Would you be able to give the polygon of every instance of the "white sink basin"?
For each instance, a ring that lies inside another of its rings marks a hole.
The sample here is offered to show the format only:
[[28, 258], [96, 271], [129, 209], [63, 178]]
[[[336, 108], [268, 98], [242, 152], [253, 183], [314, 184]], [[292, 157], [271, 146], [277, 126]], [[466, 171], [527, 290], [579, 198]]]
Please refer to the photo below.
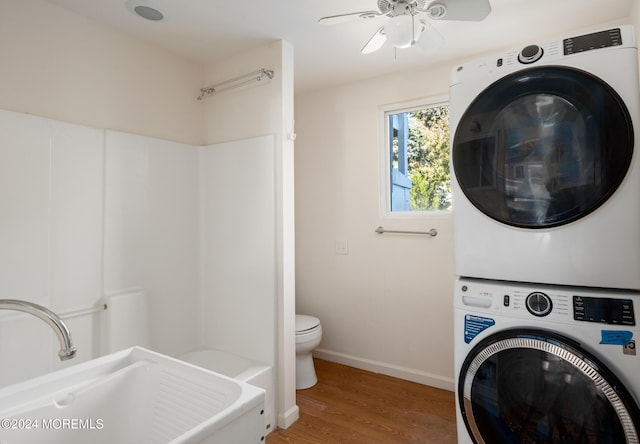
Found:
[[264, 436], [264, 391], [253, 386], [169, 357], [138, 347], [129, 349], [0, 389], [0, 444], [59, 443], [126, 444], [159, 443], [204, 443], [237, 444], [260, 443]]

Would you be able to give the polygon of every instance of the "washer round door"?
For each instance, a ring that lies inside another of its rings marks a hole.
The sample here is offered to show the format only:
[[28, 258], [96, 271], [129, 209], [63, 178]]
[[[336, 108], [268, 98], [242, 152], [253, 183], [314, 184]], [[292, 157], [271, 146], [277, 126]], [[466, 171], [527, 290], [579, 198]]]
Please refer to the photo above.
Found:
[[640, 410], [627, 390], [616, 377], [595, 358], [580, 348], [579, 344], [558, 334], [539, 330], [507, 330], [484, 339], [469, 353], [461, 369], [458, 388], [458, 399], [462, 415], [469, 434], [475, 443], [499, 444], [558, 443], [587, 444], [636, 444], [640, 442]]
[[630, 165], [634, 147], [633, 123], [624, 102], [614, 89], [601, 79], [581, 70], [566, 67], [548, 66], [527, 69], [505, 76], [482, 91], [465, 111], [456, 127], [452, 145], [452, 164], [458, 184], [469, 201], [485, 215], [504, 224], [529, 229], [547, 228], [572, 222], [596, 210], [614, 193], [625, 177]]

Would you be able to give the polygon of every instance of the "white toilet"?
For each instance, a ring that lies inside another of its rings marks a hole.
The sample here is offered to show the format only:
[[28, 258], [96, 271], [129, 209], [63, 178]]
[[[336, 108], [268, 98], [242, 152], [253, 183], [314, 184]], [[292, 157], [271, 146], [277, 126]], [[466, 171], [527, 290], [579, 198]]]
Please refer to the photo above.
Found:
[[301, 315], [296, 314], [296, 389], [307, 389], [318, 383], [313, 361], [312, 352], [320, 343], [322, 335], [322, 331], [319, 319], [311, 316]]

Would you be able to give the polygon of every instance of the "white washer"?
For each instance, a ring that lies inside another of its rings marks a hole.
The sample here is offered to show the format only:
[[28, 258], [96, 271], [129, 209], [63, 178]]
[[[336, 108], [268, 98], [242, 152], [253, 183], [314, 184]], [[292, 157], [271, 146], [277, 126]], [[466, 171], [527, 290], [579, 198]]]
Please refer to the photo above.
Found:
[[612, 291], [560, 286], [520, 284], [474, 279], [458, 279], [455, 290], [455, 373], [458, 444], [489, 443], [511, 444], [547, 442], [596, 443], [640, 443], [640, 353], [636, 354], [636, 343], [640, 342], [640, 294], [618, 290]]
[[453, 70], [450, 88], [450, 120], [452, 139], [452, 181], [457, 275], [500, 280], [611, 288], [640, 289], [640, 157], [637, 149], [640, 145], [640, 89], [638, 85], [638, 61], [634, 29], [628, 25], [616, 28], [529, 46], [461, 65]]

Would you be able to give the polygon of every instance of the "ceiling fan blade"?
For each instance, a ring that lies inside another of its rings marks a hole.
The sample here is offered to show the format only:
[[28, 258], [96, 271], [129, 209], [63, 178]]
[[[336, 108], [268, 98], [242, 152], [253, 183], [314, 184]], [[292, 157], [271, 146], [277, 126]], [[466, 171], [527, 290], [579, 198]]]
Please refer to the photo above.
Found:
[[488, 0], [435, 0], [422, 10], [428, 13], [430, 18], [438, 20], [480, 21], [487, 17], [491, 10], [491, 6]]
[[375, 11], [362, 11], [358, 12], [336, 15], [332, 16], [323, 17], [318, 20], [318, 23], [324, 25], [330, 25], [344, 23], [359, 20], [365, 20], [377, 17], [383, 14], [379, 12]]
[[376, 32], [369, 40], [362, 49], [361, 53], [365, 54], [369, 54], [378, 50], [383, 46], [387, 39], [386, 35], [384, 33], [384, 27], [380, 27]]
[[423, 27], [417, 42], [417, 46], [418, 46], [425, 51], [433, 52], [440, 48], [444, 43], [444, 39], [442, 35], [432, 26], [425, 20], [420, 20], [420, 22]]

